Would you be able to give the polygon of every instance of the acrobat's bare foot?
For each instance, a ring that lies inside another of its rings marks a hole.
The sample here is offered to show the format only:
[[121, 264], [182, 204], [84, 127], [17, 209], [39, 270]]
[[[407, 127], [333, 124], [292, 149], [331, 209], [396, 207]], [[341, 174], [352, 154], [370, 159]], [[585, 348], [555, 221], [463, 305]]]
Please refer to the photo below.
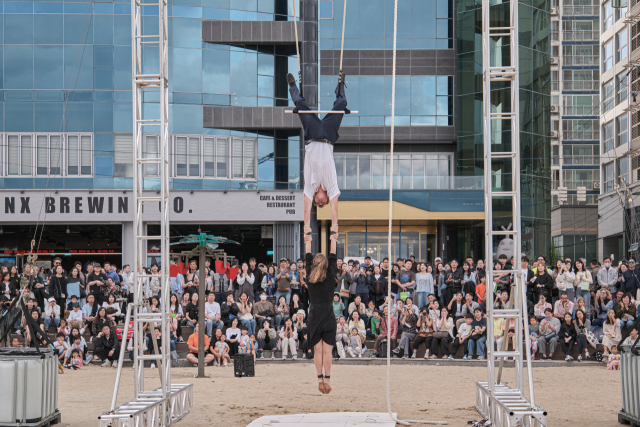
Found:
[[325, 390], [325, 384], [322, 376], [318, 376], [318, 390], [323, 394], [327, 394]]
[[324, 382], [325, 394], [329, 394], [332, 390], [330, 383], [330, 378], [329, 376], [325, 376], [324, 378]]

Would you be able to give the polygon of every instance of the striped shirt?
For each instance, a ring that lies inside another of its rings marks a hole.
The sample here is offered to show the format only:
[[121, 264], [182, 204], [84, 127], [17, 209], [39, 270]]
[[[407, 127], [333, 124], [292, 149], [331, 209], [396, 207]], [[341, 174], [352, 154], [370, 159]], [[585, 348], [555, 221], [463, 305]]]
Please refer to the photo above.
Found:
[[320, 186], [324, 188], [328, 195], [329, 201], [340, 195], [340, 191], [338, 185], [335, 164], [333, 154], [333, 145], [326, 143], [312, 141], [305, 146], [306, 153], [305, 156], [304, 173], [305, 181], [304, 193], [309, 199], [313, 200], [315, 194]]

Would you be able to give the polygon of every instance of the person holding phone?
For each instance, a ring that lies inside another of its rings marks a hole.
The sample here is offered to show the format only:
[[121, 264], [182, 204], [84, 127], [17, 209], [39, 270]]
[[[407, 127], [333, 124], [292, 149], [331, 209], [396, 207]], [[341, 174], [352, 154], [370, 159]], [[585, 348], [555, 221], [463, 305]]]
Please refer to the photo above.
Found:
[[[553, 316], [553, 312], [551, 308], [546, 308], [544, 312], [545, 316], [540, 323], [540, 336], [538, 340], [538, 345], [540, 352], [542, 355], [542, 360], [551, 360], [558, 344], [558, 334], [561, 326], [559, 318]], [[549, 352], [547, 352], [547, 345], [549, 345]]]

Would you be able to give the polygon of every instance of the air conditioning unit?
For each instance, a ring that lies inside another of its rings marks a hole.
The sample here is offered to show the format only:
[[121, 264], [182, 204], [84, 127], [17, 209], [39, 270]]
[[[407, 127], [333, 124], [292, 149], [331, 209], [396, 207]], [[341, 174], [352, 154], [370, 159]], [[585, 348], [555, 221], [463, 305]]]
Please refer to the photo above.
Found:
[[558, 139], [558, 136], [559, 132], [554, 130], [553, 129], [550, 133], [550, 137], [554, 139]]
[[599, 190], [600, 188], [600, 183], [598, 182], [596, 182], [593, 184], [594, 190]]
[[551, 16], [557, 16], [558, 14], [558, 8], [556, 7], [552, 7], [551, 6], [550, 11]]
[[552, 113], [556, 113], [556, 115], [559, 111], [559, 105], [550, 105], [550, 112]]
[[551, 57], [550, 60], [551, 65], [559, 65], [559, 58], [557, 57]]

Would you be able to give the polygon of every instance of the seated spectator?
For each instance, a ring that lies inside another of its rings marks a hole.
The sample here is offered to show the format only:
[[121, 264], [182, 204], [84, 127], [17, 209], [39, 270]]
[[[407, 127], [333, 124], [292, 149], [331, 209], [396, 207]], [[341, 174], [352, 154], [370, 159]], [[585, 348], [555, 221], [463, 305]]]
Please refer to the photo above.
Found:
[[298, 333], [291, 320], [292, 319], [286, 319], [284, 327], [280, 331], [280, 341], [277, 346], [282, 350], [282, 359], [285, 360], [290, 349], [293, 360], [297, 359], [297, 349]]
[[572, 316], [575, 319], [577, 311], [582, 311], [583, 313], [584, 314], [588, 316], [590, 314], [590, 310], [586, 307], [585, 302], [585, 298], [581, 297], [576, 298], [576, 299], [573, 311]]
[[494, 304], [494, 309], [508, 309], [509, 295], [509, 293], [505, 290], [497, 290], [496, 293]]
[[467, 340], [471, 335], [471, 325], [474, 319], [474, 317], [471, 313], [467, 313], [464, 319], [464, 323], [457, 327], [457, 334], [452, 345], [451, 350], [449, 354], [449, 359], [453, 359], [458, 350], [458, 346], [462, 345], [464, 350], [464, 355], [463, 359], [468, 361], [468, 349]]
[[611, 348], [619, 343], [621, 339], [621, 333], [620, 320], [615, 317], [615, 312], [613, 309], [609, 309], [607, 314], [607, 318], [603, 324], [603, 331], [602, 344], [604, 348], [603, 356], [605, 357], [609, 356]]
[[98, 309], [98, 313], [96, 317], [92, 323], [93, 335], [99, 335], [102, 330], [104, 326], [108, 326], [114, 331], [116, 325], [114, 321], [110, 319], [106, 314], [106, 310], [104, 307], [100, 307], [100, 309]]
[[[227, 338], [226, 342], [229, 348], [229, 356], [234, 357], [238, 352], [239, 346], [239, 342], [241, 335], [241, 331], [238, 327], [239, 322], [237, 318], [234, 318], [230, 327], [226, 330], [225, 334]], [[221, 325], [218, 330], [222, 331], [221, 330]], [[208, 294], [213, 296], [213, 293]]]
[[56, 299], [52, 297], [48, 298], [48, 303], [42, 316], [44, 323], [45, 328], [52, 326], [58, 327], [60, 322], [60, 306], [56, 303]]
[[[134, 345], [133, 334], [128, 341], [128, 342], [126, 350], [129, 351], [129, 357], [133, 362], [134, 358]], [[141, 354], [146, 354], [148, 351], [148, 347], [146, 337], [142, 341], [142, 350]], [[187, 358], [189, 360], [188, 355]]]
[[72, 353], [74, 350], [79, 352], [83, 360], [85, 359], [87, 354], [87, 350], [86, 343], [84, 343], [84, 339], [79, 335], [71, 335], [71, 343], [66, 352], [63, 363], [64, 366], [67, 366], [69, 361], [72, 357]]
[[619, 345], [631, 346], [635, 345], [636, 347], [640, 347], [640, 341], [636, 344], [637, 339], [638, 341], [638, 329], [634, 328], [629, 331], [629, 336]]
[[182, 337], [182, 332], [181, 323], [184, 318], [184, 315], [181, 304], [179, 302], [178, 296], [175, 294], [171, 294], [170, 299], [171, 326], [172, 332], [179, 343], [185, 342]]
[[88, 329], [92, 337], [95, 336], [93, 326], [93, 321], [96, 319], [98, 310], [101, 306], [95, 302], [95, 296], [89, 293], [86, 298], [87, 302], [82, 308], [84, 322], [85, 324], [85, 328]]
[[234, 299], [233, 293], [229, 293], [226, 297], [226, 301], [222, 303], [221, 308], [222, 317], [221, 318], [223, 322], [226, 326], [230, 326], [233, 318], [238, 316], [238, 307]]
[[585, 359], [588, 359], [590, 357], [588, 349], [589, 342], [586, 338], [587, 331], [591, 331], [591, 323], [583, 311], [579, 310], [576, 313], [575, 320], [573, 321], [576, 332], [576, 339], [578, 347], [578, 362], [582, 361], [582, 357], [583, 349], [585, 352]]
[[573, 355], [573, 346], [576, 339], [577, 335], [573, 321], [572, 316], [569, 312], [565, 312], [563, 321], [558, 335], [562, 350], [565, 354], [565, 361], [569, 361], [573, 360], [572, 353]]
[[107, 315], [110, 319], [116, 323], [121, 318], [125, 316], [121, 312], [120, 304], [116, 300], [115, 295], [111, 293], [107, 297], [107, 302], [103, 306], [106, 310]]
[[67, 343], [69, 342], [68, 338], [70, 334], [70, 328], [68, 327], [66, 319], [62, 318], [60, 321], [60, 325], [57, 329], [57, 333], [63, 333], [65, 336], [65, 342]]
[[[211, 291], [207, 296], [207, 300], [205, 303], [205, 322], [206, 334], [211, 337], [213, 330], [214, 326], [219, 329], [223, 329], [224, 324], [221, 320], [221, 309], [219, 304], [215, 300], [215, 294]], [[235, 354], [235, 351], [232, 353]], [[239, 338], [239, 331], [238, 336]]]
[[[538, 346], [542, 355], [542, 360], [551, 360], [554, 352], [555, 352], [558, 342], [558, 336], [561, 325], [559, 319], [553, 316], [553, 311], [549, 308], [545, 308], [545, 316], [540, 324], [540, 336], [538, 339]], [[549, 345], [549, 352], [547, 352], [547, 345]]]
[[380, 321], [381, 321], [380, 312], [376, 310], [374, 310], [370, 319], [368, 327], [366, 331], [366, 336], [376, 339], [382, 332]]
[[24, 347], [20, 344], [19, 339], [17, 336], [15, 336], [12, 338], [12, 342], [11, 347], [14, 348], [21, 348]]
[[242, 327], [241, 329], [240, 327], [241, 333], [241, 334], [238, 340], [238, 354], [247, 354], [247, 348], [249, 341], [248, 329], [246, 327]]
[[191, 297], [191, 301], [187, 304], [186, 309], [185, 317], [187, 322], [186, 322], [188, 326], [193, 327], [198, 323], [199, 315], [199, 307], [198, 301], [199, 297], [197, 292], [194, 292]]
[[76, 302], [73, 304], [72, 311], [70, 311], [68, 319], [70, 327], [75, 327], [79, 329], [82, 329], [82, 333], [84, 333], [84, 327], [83, 314], [80, 310], [80, 304]]
[[[256, 325], [256, 321], [252, 313], [252, 308], [253, 306], [249, 300], [249, 296], [245, 293], [241, 293], [239, 301], [236, 305], [238, 310], [238, 316], [242, 325], [247, 327], [250, 334], [255, 333]], [[260, 337], [258, 333], [258, 341], [260, 341]]]
[[472, 333], [469, 339], [468, 346], [469, 358], [472, 359], [476, 350], [478, 360], [483, 360], [486, 340], [487, 319], [482, 316], [482, 310], [478, 307], [474, 312], [474, 318], [471, 324]]
[[425, 342], [425, 359], [429, 359], [429, 353], [433, 337], [432, 337], [434, 330], [434, 324], [435, 320], [430, 316], [427, 308], [423, 308], [416, 323], [417, 335], [413, 343], [413, 353], [411, 358], [416, 358], [418, 349], [421, 344]]
[[604, 323], [608, 316], [608, 311], [613, 308], [614, 302], [611, 298], [611, 293], [605, 288], [601, 288], [596, 294], [594, 303], [595, 313], [596, 317], [592, 321], [592, 326], [603, 326]]
[[[274, 328], [270, 328], [270, 325], [268, 321], [263, 322], [263, 328], [259, 330], [257, 335], [258, 341], [258, 347], [261, 354], [261, 358], [264, 358], [264, 350], [272, 350], [277, 347], [276, 332]], [[275, 359], [275, 353], [273, 350], [271, 359]]]
[[532, 360], [535, 360], [535, 355], [538, 349], [538, 341], [540, 334], [540, 328], [536, 317], [532, 315], [529, 319], [530, 325], [529, 323], [528, 329], [531, 345], [531, 356]]
[[272, 302], [267, 300], [267, 293], [264, 291], [260, 291], [260, 300], [254, 303], [252, 309], [252, 313], [255, 319], [258, 328], [261, 328], [263, 323], [268, 320], [270, 324], [275, 324], [275, 310], [274, 306]]
[[[162, 353], [162, 332], [160, 326], [154, 329], [156, 344], [159, 352]], [[171, 359], [176, 360], [179, 358], [176, 352], [176, 341], [174, 337], [170, 335], [169, 345], [170, 343], [170, 355]], [[151, 346], [150, 354], [155, 354], [155, 346]], [[155, 368], [155, 363], [151, 362], [151, 368]]]
[[349, 329], [345, 319], [344, 316], [340, 316], [337, 326], [336, 333], [336, 343], [339, 343], [344, 346], [348, 344]]
[[449, 315], [449, 311], [445, 308], [441, 308], [441, 316], [435, 323], [435, 331], [432, 336], [432, 341], [430, 346], [431, 354], [430, 359], [436, 359], [438, 355], [438, 346], [440, 345], [443, 359], [447, 359], [449, 355], [449, 344], [453, 339], [453, 319]]
[[620, 357], [618, 353], [617, 345], [613, 345], [611, 349], [611, 353], [608, 357], [607, 370], [620, 370]]
[[362, 346], [363, 340], [362, 342], [361, 336], [357, 327], [353, 327], [351, 330], [351, 334], [349, 337], [348, 346], [345, 351], [353, 358], [357, 357], [362, 358]]
[[547, 308], [551, 309], [552, 308], [551, 304], [546, 301], [546, 295], [542, 294], [538, 295], [538, 303], [534, 305], [534, 315], [536, 318], [538, 322], [539, 322], [544, 319], [545, 315], [545, 312]]
[[368, 304], [367, 302], [367, 307], [365, 307], [365, 315], [368, 320], [366, 323], [366, 328], [370, 328], [371, 324], [370, 320], [374, 315], [374, 313], [378, 310], [376, 310], [374, 301], [373, 300], [369, 300]]
[[390, 327], [388, 327], [387, 322], [387, 315], [389, 308], [388, 304], [384, 306], [380, 324], [382, 331], [380, 335], [376, 339], [374, 346], [373, 353], [372, 357], [378, 357], [377, 350], [378, 352], [379, 347], [383, 340], [387, 340], [387, 344], [390, 345], [390, 348], [395, 348], [397, 345], [398, 321], [394, 316], [390, 316]]
[[78, 303], [78, 297], [75, 295], [71, 295], [68, 303], [67, 304], [65, 311], [67, 311], [69, 312], [73, 310], [73, 305], [74, 303]]
[[416, 316], [417, 317], [419, 313], [419, 307], [413, 304], [413, 298], [411, 297], [407, 297], [404, 304], [407, 309], [408, 310], [413, 312]]
[[333, 302], [333, 309], [335, 318], [338, 319], [342, 316], [345, 308], [339, 293], [335, 292], [337, 293], [334, 293]]
[[361, 318], [364, 323], [366, 327], [367, 321], [365, 314], [365, 306], [361, 301], [361, 297], [358, 295], [356, 295], [353, 302], [350, 303], [348, 307], [348, 313], [350, 317], [355, 310], [358, 313], [360, 320]]
[[69, 347], [65, 340], [66, 337], [64, 333], [58, 332], [56, 335], [56, 340], [53, 344], [54, 348], [58, 355], [58, 360], [60, 364], [64, 361], [64, 357]]
[[226, 342], [226, 337], [223, 333], [218, 340], [210, 347], [211, 352], [215, 359], [214, 366], [222, 366], [227, 367], [230, 361], [229, 350], [229, 346]]
[[456, 320], [456, 329], [462, 324], [466, 322], [466, 317], [468, 313], [473, 317], [475, 309], [481, 307], [477, 302], [473, 301], [473, 296], [469, 293], [464, 296], [464, 303], [462, 307], [462, 319]]
[[637, 313], [637, 307], [631, 303], [631, 295], [627, 294], [624, 294], [621, 299], [614, 305], [614, 309], [616, 318], [620, 320], [620, 325], [621, 329], [625, 328], [630, 327], [634, 324]]
[[409, 296], [406, 300], [408, 305], [402, 308], [402, 316], [399, 323], [402, 325], [403, 329], [399, 346], [392, 351], [397, 354], [400, 352], [400, 348], [404, 350], [403, 358], [409, 358], [410, 346], [417, 334], [416, 326], [418, 318], [412, 307], [408, 306], [411, 299]]
[[[276, 317], [275, 318], [275, 326], [278, 330], [282, 326], [287, 319], [290, 318], [289, 313], [290, 313], [288, 304], [286, 304], [286, 297], [283, 295], [281, 295], [275, 308]], [[296, 295], [298, 294], [293, 294]]]
[[249, 342], [247, 345], [247, 354], [252, 354], [254, 358], [254, 362], [255, 364], [258, 348], [258, 346], [256, 342], [256, 338], [255, 334], [251, 334], [249, 337]]
[[117, 360], [119, 356], [119, 342], [115, 334], [113, 334], [109, 325], [105, 323], [100, 331], [97, 335], [94, 344], [94, 355], [98, 357], [99, 359], [104, 361], [101, 367], [108, 367], [110, 366], [117, 367]]
[[305, 313], [303, 310], [299, 310], [292, 318], [293, 326], [297, 331], [298, 333], [299, 339], [304, 335], [306, 335], [306, 332], [307, 326], [305, 322]]
[[[186, 357], [188, 361], [196, 365], [198, 364], [199, 348], [198, 324], [196, 323], [194, 330], [194, 333], [189, 336], [187, 343], [189, 351]], [[210, 342], [209, 338], [205, 333], [204, 338], [204, 364], [206, 365], [214, 360], [214, 355], [209, 352], [210, 346]]]
[[554, 317], [558, 318], [562, 322], [564, 318], [565, 313], [573, 314], [574, 307], [574, 303], [569, 300], [568, 293], [563, 291], [560, 295], [560, 299], [555, 303], [554, 308]]
[[349, 331], [351, 331], [354, 327], [358, 328], [362, 343], [363, 341], [364, 343], [366, 336], [366, 328], [364, 323], [362, 319], [359, 318], [359, 315], [357, 311], [354, 311], [351, 315], [351, 320], [349, 323]]
[[307, 311], [305, 304], [301, 301], [300, 296], [298, 293], [293, 293], [291, 297], [291, 300], [289, 306], [289, 312], [291, 316], [295, 313], [296, 313], [300, 310]]
[[[464, 304], [463, 296], [462, 291], [456, 293], [455, 298], [452, 298], [447, 307], [447, 311], [451, 313], [454, 321], [457, 325], [458, 320], [463, 321], [463, 315], [462, 311]], [[471, 294], [469, 294], [471, 297], [472, 298]]]

